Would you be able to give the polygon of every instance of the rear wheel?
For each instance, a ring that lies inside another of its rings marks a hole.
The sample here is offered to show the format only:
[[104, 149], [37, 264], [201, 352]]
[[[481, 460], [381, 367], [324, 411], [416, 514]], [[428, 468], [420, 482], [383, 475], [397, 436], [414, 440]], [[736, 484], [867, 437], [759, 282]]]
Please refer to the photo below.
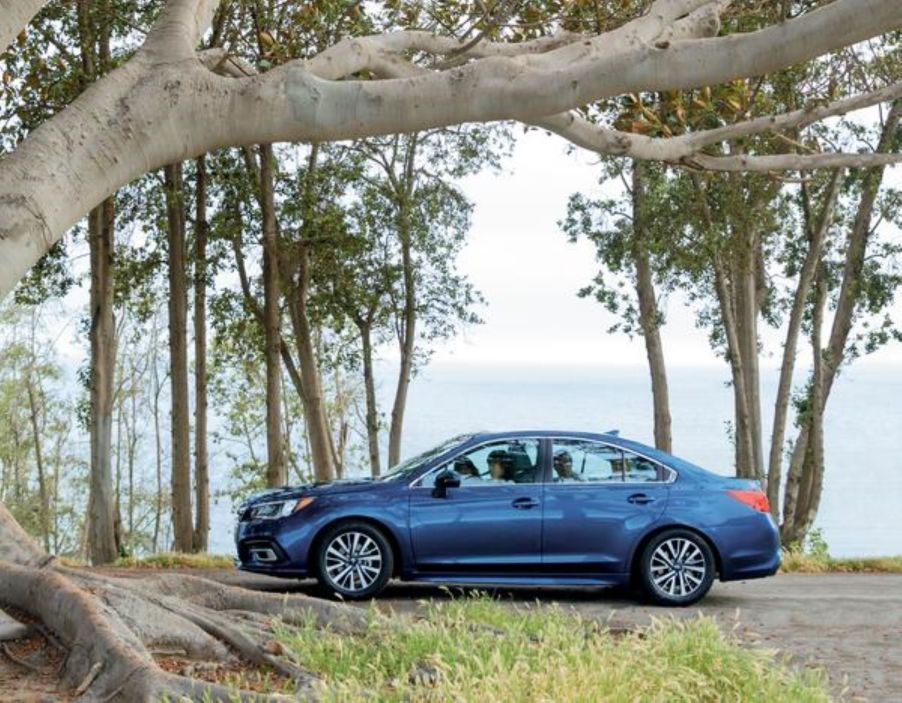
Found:
[[339, 525], [331, 529], [323, 538], [318, 556], [318, 578], [321, 585], [330, 595], [348, 600], [356, 600], [372, 598], [384, 589], [393, 572], [393, 555], [390, 546], [381, 531], [369, 524], [361, 522], [353, 522]]
[[650, 600], [663, 605], [684, 606], [697, 602], [710, 590], [715, 574], [715, 562], [713, 553], [705, 540], [694, 532], [676, 529], [663, 532], [650, 541], [643, 552], [641, 560], [641, 579], [644, 591]]

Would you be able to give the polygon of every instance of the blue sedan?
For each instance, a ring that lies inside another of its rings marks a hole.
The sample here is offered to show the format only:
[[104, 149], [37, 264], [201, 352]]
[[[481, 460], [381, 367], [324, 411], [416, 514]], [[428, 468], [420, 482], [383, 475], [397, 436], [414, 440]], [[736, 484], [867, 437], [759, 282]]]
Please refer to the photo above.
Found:
[[240, 507], [236, 538], [240, 569], [289, 578], [315, 577], [331, 595], [346, 599], [372, 598], [394, 577], [414, 581], [482, 585], [639, 586], [653, 603], [688, 606], [706, 595], [716, 577], [724, 581], [768, 576], [777, 572], [781, 557], [778, 531], [758, 482], [719, 476], [671, 455], [611, 433], [527, 431], [474, 434], [456, 437], [394, 468], [390, 473], [376, 480], [341, 481], [272, 490], [252, 497]]

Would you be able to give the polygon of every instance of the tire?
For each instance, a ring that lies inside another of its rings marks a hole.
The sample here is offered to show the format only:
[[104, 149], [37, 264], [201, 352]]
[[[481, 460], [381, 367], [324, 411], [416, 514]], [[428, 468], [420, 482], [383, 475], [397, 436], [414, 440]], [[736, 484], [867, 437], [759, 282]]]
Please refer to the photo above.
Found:
[[383, 533], [377, 528], [365, 522], [347, 522], [329, 529], [321, 541], [317, 558], [317, 573], [320, 586], [329, 596], [344, 600], [364, 600], [374, 597], [382, 591], [392, 576], [394, 565], [394, 557], [391, 547]]
[[672, 529], [661, 533], [651, 540], [642, 553], [640, 565], [641, 585], [646, 596], [651, 602], [668, 606], [689, 606], [705, 596], [713, 584], [716, 567], [714, 555], [706, 540], [696, 533], [688, 530]]

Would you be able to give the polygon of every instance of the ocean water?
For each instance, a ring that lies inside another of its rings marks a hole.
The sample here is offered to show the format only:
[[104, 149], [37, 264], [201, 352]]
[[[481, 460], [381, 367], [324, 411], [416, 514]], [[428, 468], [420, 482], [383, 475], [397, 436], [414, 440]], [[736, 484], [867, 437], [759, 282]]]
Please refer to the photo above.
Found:
[[[403, 455], [413, 455], [457, 433], [476, 430], [549, 429], [600, 431], [619, 429], [625, 437], [652, 444], [653, 434], [650, 382], [643, 367], [602, 367], [463, 365], [444, 363], [428, 367], [412, 384], [405, 425]], [[862, 365], [848, 369], [835, 383], [825, 418], [825, 468], [824, 491], [816, 527], [821, 529], [832, 553], [837, 556], [902, 555], [902, 367]], [[731, 474], [733, 452], [727, 429], [732, 416], [732, 390], [726, 385], [727, 369], [718, 367], [674, 367], [669, 373], [675, 454], [718, 473]], [[230, 530], [218, 529], [233, 520], [227, 502], [220, 500], [215, 508], [212, 547], [228, 554], [232, 549]], [[762, 404], [766, 444], [769, 436], [778, 376], [777, 370], [762, 370]], [[384, 407], [388, 409], [393, 389], [387, 374], [379, 374], [385, 378], [379, 389]]]

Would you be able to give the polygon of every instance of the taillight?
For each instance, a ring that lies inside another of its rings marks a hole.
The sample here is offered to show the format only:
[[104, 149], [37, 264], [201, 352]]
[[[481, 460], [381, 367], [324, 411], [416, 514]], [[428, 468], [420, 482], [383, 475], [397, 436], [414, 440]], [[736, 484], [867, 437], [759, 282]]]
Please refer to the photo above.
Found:
[[769, 513], [770, 507], [768, 499], [765, 493], [760, 490], [727, 489], [727, 493], [737, 500], [760, 512]]

